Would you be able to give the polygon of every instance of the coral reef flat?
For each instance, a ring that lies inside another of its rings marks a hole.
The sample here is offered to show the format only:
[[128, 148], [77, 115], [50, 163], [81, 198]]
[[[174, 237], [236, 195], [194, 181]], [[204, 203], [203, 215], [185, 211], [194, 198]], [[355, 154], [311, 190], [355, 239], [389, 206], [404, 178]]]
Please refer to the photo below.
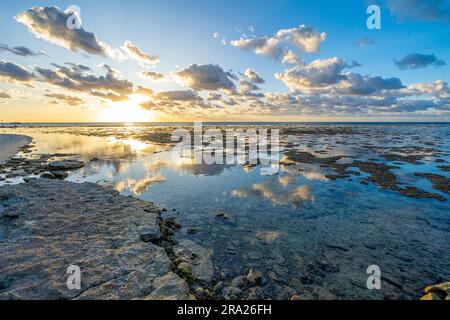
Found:
[[[160, 231], [160, 211], [150, 203], [133, 198], [119, 195], [117, 191], [106, 189], [91, 183], [80, 184], [56, 180], [40, 179], [28, 183], [0, 188], [1, 207], [0, 224], [0, 263], [1, 267], [0, 282], [0, 299], [185, 299], [189, 296], [186, 282], [172, 271], [172, 263], [163, 247], [158, 244], [163, 236]], [[66, 271], [71, 264], [80, 267], [81, 283], [80, 289], [69, 289], [66, 283], [69, 276]]]
[[[447, 299], [441, 288], [450, 278], [450, 199], [449, 192], [450, 124], [385, 124], [211, 124], [203, 129], [213, 128], [225, 133], [228, 129], [278, 129], [280, 138], [279, 171], [272, 175], [261, 175], [262, 164], [214, 164], [196, 163], [190, 159], [180, 161], [171, 156], [174, 145], [170, 138], [172, 130], [183, 128], [191, 132], [189, 125], [167, 126], [36, 126], [0, 129], [0, 133], [28, 136], [33, 140], [12, 157], [11, 153], [0, 165], [0, 262], [5, 271], [0, 276], [0, 297], [4, 299], [47, 298], [79, 299], [83, 298], [144, 299], [192, 298], [203, 299], [420, 299]], [[66, 268], [72, 264], [80, 266], [82, 277], [81, 290], [68, 290]], [[367, 289], [367, 268], [374, 265], [381, 269], [381, 290]]]

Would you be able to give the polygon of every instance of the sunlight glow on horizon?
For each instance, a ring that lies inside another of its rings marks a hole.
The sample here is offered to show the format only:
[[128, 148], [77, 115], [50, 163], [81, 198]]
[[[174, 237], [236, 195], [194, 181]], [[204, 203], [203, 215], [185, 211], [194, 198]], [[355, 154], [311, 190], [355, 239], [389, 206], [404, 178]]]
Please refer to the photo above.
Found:
[[104, 122], [127, 122], [131, 123], [136, 122], [148, 122], [155, 121], [155, 112], [151, 110], [146, 110], [141, 107], [140, 108], [140, 104], [149, 99], [143, 95], [139, 94], [134, 94], [129, 96], [129, 100], [116, 102], [108, 102], [106, 107], [100, 112], [99, 117], [99, 121]]

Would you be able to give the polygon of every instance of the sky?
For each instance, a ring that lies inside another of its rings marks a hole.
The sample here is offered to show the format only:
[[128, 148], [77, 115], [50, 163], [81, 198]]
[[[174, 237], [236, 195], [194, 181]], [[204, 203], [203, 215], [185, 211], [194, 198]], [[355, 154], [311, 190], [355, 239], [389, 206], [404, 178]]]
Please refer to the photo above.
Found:
[[[264, 0], [120, 1], [1, 1], [0, 10], [0, 120], [7, 122], [101, 122], [192, 121], [450, 121], [449, 65], [450, 61], [450, 0], [426, 0], [268, 1]], [[368, 6], [374, 4], [380, 9], [380, 29], [369, 29], [366, 21], [378, 12], [367, 12]]]

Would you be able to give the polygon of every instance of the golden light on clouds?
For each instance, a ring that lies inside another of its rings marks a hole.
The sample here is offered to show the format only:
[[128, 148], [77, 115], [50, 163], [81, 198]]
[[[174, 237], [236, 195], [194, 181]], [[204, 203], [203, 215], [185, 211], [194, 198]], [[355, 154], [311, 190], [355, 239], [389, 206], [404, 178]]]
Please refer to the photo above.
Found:
[[105, 108], [100, 112], [99, 119], [102, 122], [144, 122], [155, 121], [155, 112], [151, 110], [145, 110], [139, 105], [145, 101], [149, 98], [140, 94], [134, 94], [129, 96], [129, 100], [116, 102], [108, 102]]

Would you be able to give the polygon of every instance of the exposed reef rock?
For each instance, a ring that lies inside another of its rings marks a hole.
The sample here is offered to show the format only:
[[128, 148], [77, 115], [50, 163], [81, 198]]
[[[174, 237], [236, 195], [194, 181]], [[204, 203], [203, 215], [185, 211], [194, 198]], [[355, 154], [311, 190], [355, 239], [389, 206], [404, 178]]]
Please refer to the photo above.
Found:
[[[160, 230], [160, 211], [153, 204], [130, 197], [121, 196], [115, 191], [103, 188], [91, 183], [78, 184], [56, 180], [38, 179], [28, 183], [0, 188], [0, 299], [188, 299], [188, 287], [185, 281], [172, 271], [172, 263], [163, 247], [158, 245], [156, 240], [164, 236]], [[81, 288], [69, 290], [66, 283], [69, 276], [66, 272], [70, 265], [79, 266], [81, 273]]]

